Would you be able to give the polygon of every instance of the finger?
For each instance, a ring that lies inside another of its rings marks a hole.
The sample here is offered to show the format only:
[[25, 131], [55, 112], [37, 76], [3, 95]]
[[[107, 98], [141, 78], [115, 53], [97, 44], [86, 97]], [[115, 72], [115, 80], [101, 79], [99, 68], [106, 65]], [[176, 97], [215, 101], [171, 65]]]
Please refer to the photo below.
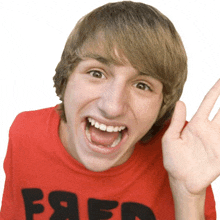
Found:
[[198, 110], [194, 117], [198, 117], [206, 119], [209, 117], [210, 113], [212, 110], [220, 94], [220, 78], [215, 84], [209, 91], [204, 98]]
[[176, 104], [175, 108], [171, 121], [171, 123], [168, 129], [169, 136], [175, 139], [179, 138], [181, 135], [181, 133], [186, 121], [186, 107], [184, 103], [185, 102], [179, 101]]
[[212, 120], [212, 122], [216, 123], [216, 124], [220, 125], [220, 107], [219, 109], [215, 116]]

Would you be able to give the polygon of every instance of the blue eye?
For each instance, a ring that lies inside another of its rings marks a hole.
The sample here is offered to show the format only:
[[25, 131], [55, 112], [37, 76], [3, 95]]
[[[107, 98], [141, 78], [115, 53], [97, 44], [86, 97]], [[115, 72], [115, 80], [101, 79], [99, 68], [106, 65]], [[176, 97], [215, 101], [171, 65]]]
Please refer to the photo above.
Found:
[[140, 82], [135, 84], [136, 88], [140, 89], [141, 90], [150, 90], [151, 92], [151, 89], [147, 84]]
[[92, 77], [99, 78], [105, 78], [105, 77], [103, 73], [97, 70], [92, 70], [88, 72]]

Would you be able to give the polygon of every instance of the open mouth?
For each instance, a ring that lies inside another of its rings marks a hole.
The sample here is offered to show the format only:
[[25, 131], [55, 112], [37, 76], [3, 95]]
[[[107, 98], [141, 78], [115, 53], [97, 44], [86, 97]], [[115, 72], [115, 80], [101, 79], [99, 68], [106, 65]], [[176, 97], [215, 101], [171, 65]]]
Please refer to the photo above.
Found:
[[86, 131], [86, 135], [89, 142], [96, 146], [108, 148], [114, 148], [119, 145], [122, 140], [127, 129], [125, 126], [110, 126], [103, 124], [102, 124], [91, 118], [87, 118]]

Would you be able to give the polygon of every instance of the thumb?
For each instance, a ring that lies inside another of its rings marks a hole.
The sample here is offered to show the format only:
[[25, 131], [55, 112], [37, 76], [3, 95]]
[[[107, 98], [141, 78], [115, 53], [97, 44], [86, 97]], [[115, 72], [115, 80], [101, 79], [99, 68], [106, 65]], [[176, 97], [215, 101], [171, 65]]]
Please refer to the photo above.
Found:
[[180, 137], [181, 135], [182, 130], [185, 124], [186, 118], [186, 107], [183, 101], [177, 101], [174, 111], [171, 121], [171, 123], [167, 131], [167, 132], [169, 135], [169, 137], [176, 139]]

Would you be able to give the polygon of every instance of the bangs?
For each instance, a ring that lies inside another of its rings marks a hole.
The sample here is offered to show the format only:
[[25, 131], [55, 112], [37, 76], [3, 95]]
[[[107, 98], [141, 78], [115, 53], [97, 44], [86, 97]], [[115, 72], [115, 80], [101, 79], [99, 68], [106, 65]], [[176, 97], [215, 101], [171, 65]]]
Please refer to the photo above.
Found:
[[[93, 14], [81, 19], [76, 28], [77, 29], [78, 37], [75, 42], [78, 46], [75, 52], [79, 58], [90, 57], [98, 58], [94, 56], [100, 55], [105, 58], [110, 62], [118, 65], [122, 65], [129, 62], [133, 67], [139, 71], [147, 74], [159, 80], [164, 84], [171, 84], [167, 88], [172, 86], [175, 79], [176, 71], [182, 71], [181, 68], [185, 68], [186, 64], [183, 55], [184, 48], [181, 42], [180, 38], [173, 25], [168, 22], [166, 17], [161, 21], [155, 19], [154, 22], [142, 19], [142, 21], [137, 23], [138, 17], [131, 16], [124, 11], [120, 13], [118, 12], [108, 14], [104, 16], [101, 12], [95, 14], [95, 17]], [[145, 18], [147, 13], [145, 10]]]
[[[91, 34], [94, 37], [88, 37], [81, 47], [76, 50], [76, 55], [81, 59], [88, 57], [97, 59], [98, 57], [102, 57], [110, 63], [117, 65], [124, 65], [129, 63], [136, 69], [140, 72], [146, 73], [151, 76], [158, 79], [158, 80], [163, 81], [163, 77], [161, 77], [161, 73], [165, 71], [160, 68], [164, 67], [165, 59], [165, 55], [161, 45], [155, 43], [153, 44], [150, 42], [147, 43], [147, 38], [139, 33], [124, 34], [122, 30], [112, 29], [106, 26], [106, 30], [103, 30], [97, 33]], [[157, 53], [154, 52], [157, 51]]]
[[78, 48], [76, 52], [77, 56], [81, 59], [89, 57], [90, 58], [99, 59], [103, 58], [102, 62], [105, 63], [111, 63], [115, 65], [123, 65], [129, 62], [122, 50], [113, 42], [108, 38], [106, 38], [104, 33], [99, 33], [95, 39], [93, 38], [88, 38], [84, 43], [82, 47]]

